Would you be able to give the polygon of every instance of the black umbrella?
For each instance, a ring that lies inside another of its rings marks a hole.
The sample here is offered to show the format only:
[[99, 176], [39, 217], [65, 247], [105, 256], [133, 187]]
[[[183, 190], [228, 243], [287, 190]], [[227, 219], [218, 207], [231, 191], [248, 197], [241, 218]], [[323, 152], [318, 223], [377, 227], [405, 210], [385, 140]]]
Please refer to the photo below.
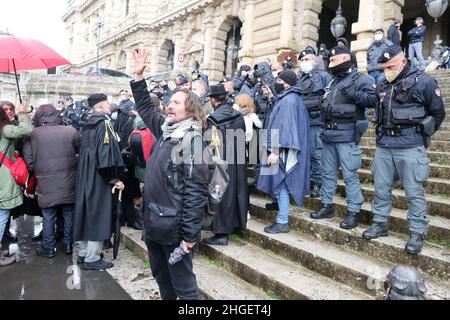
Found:
[[[114, 232], [113, 253], [113, 257], [114, 261], [117, 258], [120, 241], [121, 231], [120, 233], [121, 225], [120, 218], [122, 214], [122, 190], [119, 190], [116, 200], [115, 217], [114, 228]], [[113, 187], [112, 192], [115, 196], [116, 187]]]

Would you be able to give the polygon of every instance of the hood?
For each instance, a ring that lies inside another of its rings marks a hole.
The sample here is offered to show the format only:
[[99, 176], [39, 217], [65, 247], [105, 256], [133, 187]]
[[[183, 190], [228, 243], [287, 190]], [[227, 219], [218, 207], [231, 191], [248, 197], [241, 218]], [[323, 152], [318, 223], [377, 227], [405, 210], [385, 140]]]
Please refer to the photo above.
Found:
[[111, 119], [108, 116], [97, 111], [92, 111], [92, 112], [88, 117], [86, 121], [83, 125], [85, 127], [93, 128], [97, 126], [100, 122]]
[[296, 86], [291, 86], [291, 87], [283, 91], [283, 92], [276, 96], [276, 101], [282, 99], [288, 95], [292, 93], [292, 94], [296, 94], [300, 96], [302, 96], [302, 92], [300, 88]]
[[63, 125], [63, 122], [60, 116], [60, 112], [52, 105], [41, 105], [36, 112], [35, 116], [34, 117], [34, 121], [35, 127], [39, 127], [45, 125], [52, 125], [54, 126], [59, 125]]

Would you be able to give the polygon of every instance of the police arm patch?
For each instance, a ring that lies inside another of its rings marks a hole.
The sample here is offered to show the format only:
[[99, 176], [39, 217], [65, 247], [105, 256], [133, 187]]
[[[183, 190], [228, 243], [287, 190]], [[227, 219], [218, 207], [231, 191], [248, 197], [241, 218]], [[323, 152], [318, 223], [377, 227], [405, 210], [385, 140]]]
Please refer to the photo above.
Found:
[[441, 90], [438, 86], [435, 90], [435, 92], [436, 96], [441, 97]]

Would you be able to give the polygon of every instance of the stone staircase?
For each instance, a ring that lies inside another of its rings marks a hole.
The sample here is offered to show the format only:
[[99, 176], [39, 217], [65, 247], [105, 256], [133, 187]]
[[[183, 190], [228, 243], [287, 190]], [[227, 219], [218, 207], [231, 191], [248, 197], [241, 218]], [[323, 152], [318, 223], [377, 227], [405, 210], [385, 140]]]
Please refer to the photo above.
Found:
[[[390, 219], [390, 237], [368, 241], [364, 240], [361, 235], [371, 222], [371, 204], [374, 194], [373, 180], [370, 169], [375, 150], [374, 129], [369, 130], [361, 144], [364, 159], [362, 168], [359, 172], [366, 201], [363, 206], [359, 227], [353, 230], [344, 230], [338, 227], [346, 212], [345, 190], [341, 175], [334, 205], [337, 215], [334, 219], [315, 221], [308, 215], [319, 207], [320, 200], [307, 197], [303, 208], [292, 206], [290, 225], [291, 232], [287, 234], [271, 235], [264, 233], [263, 228], [274, 221], [277, 212], [266, 211], [265, 204], [272, 201], [256, 190], [252, 189], [250, 201], [250, 218], [247, 230], [231, 237], [229, 247], [201, 245], [194, 264], [201, 292], [205, 298], [213, 299], [374, 299], [380, 295], [386, 274], [395, 264], [409, 264], [418, 268], [425, 278], [428, 289], [427, 297], [431, 299], [450, 299], [450, 117], [447, 117], [440, 131], [434, 136], [429, 155], [432, 162], [430, 178], [426, 184], [426, 189], [430, 221], [427, 239], [422, 251], [419, 255], [413, 257], [403, 252], [408, 235], [407, 207], [403, 189], [398, 185], [393, 193], [393, 209]], [[432, 74], [440, 82], [446, 105], [450, 107], [450, 72], [437, 71]], [[139, 240], [126, 242], [136, 245]], [[141, 251], [146, 254], [141, 241]]]

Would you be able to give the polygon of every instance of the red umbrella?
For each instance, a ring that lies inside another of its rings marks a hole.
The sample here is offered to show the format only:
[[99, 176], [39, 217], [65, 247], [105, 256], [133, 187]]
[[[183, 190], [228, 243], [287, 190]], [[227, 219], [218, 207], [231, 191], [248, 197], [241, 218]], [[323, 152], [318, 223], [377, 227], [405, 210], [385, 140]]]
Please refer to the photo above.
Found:
[[17, 71], [22, 70], [49, 69], [58, 66], [69, 64], [71, 63], [56, 52], [41, 42], [36, 40], [30, 39], [18, 38], [12, 35], [0, 35], [0, 72], [14, 72], [16, 77], [16, 81], [20, 102], [22, 102], [18, 80]]

